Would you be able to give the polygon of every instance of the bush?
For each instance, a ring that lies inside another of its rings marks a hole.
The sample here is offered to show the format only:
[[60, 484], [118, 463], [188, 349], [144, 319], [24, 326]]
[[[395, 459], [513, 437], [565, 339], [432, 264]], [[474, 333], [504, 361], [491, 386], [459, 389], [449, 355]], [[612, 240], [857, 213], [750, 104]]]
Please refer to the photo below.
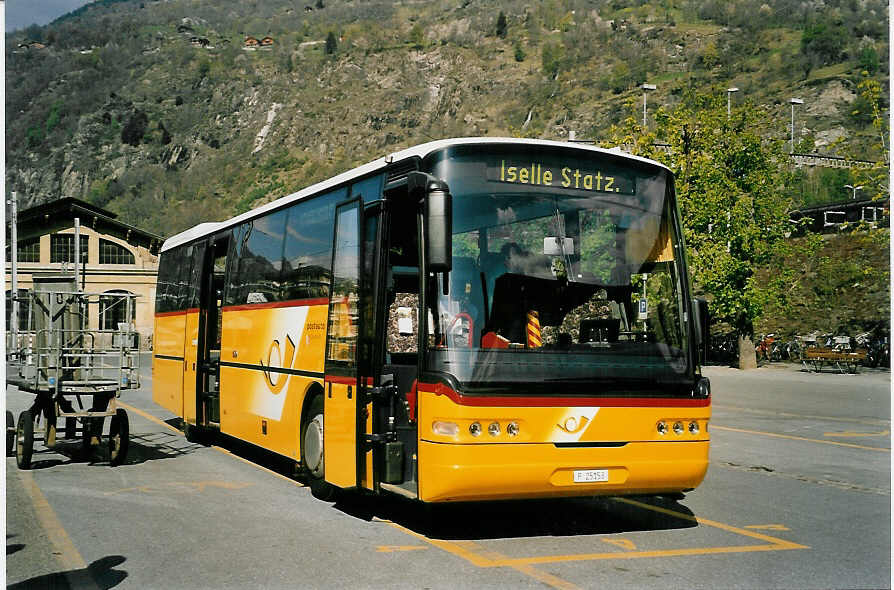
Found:
[[130, 145], [135, 146], [139, 145], [146, 131], [148, 124], [148, 117], [144, 112], [137, 110], [131, 116], [122, 130], [121, 141]]

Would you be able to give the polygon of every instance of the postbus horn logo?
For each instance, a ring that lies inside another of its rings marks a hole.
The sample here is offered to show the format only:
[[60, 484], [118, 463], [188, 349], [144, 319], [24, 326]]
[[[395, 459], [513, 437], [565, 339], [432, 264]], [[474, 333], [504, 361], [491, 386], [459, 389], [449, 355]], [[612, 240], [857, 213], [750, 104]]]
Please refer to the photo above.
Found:
[[264, 373], [266, 382], [269, 389], [273, 394], [278, 394], [284, 387], [288, 380], [288, 375], [268, 370], [270, 369], [279, 368], [289, 369], [292, 365], [296, 348], [294, 343], [290, 336], [286, 334], [285, 350], [282, 352], [280, 343], [278, 339], [273, 340], [268, 350], [267, 364], [261, 358], [260, 365], [265, 368]]

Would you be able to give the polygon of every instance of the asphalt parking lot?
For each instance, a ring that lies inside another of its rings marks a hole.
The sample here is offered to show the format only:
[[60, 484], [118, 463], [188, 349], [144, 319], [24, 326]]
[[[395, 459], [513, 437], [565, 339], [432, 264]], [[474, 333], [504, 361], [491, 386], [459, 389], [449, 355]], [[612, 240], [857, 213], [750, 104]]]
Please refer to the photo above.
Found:
[[[31, 471], [19, 471], [12, 456], [6, 464], [7, 582], [11, 588], [234, 588], [355, 587], [442, 588], [874, 588], [891, 586], [890, 372], [866, 369], [857, 375], [817, 374], [780, 364], [746, 372], [720, 367], [705, 368], [713, 386], [712, 448], [709, 472], [704, 484], [681, 500], [661, 498], [608, 498], [465, 504], [426, 509], [408, 501], [350, 496], [334, 504], [318, 500], [288, 474], [288, 464], [233, 440], [208, 447], [187, 442], [174, 426], [175, 419], [151, 402], [151, 375], [145, 378], [142, 389], [121, 398], [131, 418], [132, 448], [125, 465], [111, 468], [101, 452], [88, 462], [78, 460], [74, 441], [54, 451], [38, 446]], [[31, 402], [31, 395], [7, 388], [6, 405], [17, 414]]]

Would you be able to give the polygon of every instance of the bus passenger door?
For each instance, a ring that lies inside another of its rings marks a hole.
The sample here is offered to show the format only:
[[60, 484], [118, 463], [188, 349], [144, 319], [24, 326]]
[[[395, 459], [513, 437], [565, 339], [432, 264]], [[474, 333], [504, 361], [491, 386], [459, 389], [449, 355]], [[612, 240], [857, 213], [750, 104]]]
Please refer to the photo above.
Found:
[[199, 298], [200, 313], [197, 355], [197, 383], [196, 388], [197, 410], [197, 424], [201, 426], [220, 428], [220, 356], [223, 294], [227, 254], [229, 242], [227, 237], [216, 237], [209, 246], [204, 260], [201, 292]]
[[361, 201], [356, 199], [338, 206], [336, 210], [325, 366], [324, 422], [324, 472], [326, 481], [341, 488], [355, 488], [360, 482], [360, 427], [358, 399], [360, 395], [359, 346], [361, 312], [360, 301], [361, 228]]
[[187, 249], [191, 257], [188, 281], [189, 288], [184, 343], [183, 402], [182, 418], [186, 424], [195, 425], [199, 419], [197, 412], [198, 408], [197, 399], [198, 348], [201, 318], [199, 298], [204, 278], [205, 259], [207, 250], [205, 242], [199, 242]]

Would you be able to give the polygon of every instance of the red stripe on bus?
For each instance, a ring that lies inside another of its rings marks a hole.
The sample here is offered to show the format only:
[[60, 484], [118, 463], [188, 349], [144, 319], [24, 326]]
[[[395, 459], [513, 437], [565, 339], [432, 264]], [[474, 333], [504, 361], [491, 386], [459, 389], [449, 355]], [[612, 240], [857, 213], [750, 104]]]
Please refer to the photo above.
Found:
[[318, 305], [326, 305], [330, 302], [328, 298], [310, 298], [308, 299], [302, 299], [286, 301], [266, 303], [248, 304], [233, 305], [223, 307], [223, 311], [237, 311], [248, 310], [269, 309], [293, 307], [300, 307]]
[[440, 383], [432, 384], [419, 383], [418, 388], [425, 391], [430, 391], [438, 395], [445, 395], [456, 404], [466, 406], [527, 407], [579, 407], [583, 406], [592, 407], [709, 407], [711, 397], [694, 399], [688, 398], [603, 397], [519, 396], [505, 397], [499, 396], [465, 396]]
[[180, 310], [165, 312], [161, 312], [155, 313], [155, 318], [164, 317], [172, 317], [180, 315], [186, 315], [191, 312], [196, 312], [199, 310], [195, 309], [196, 310]]

